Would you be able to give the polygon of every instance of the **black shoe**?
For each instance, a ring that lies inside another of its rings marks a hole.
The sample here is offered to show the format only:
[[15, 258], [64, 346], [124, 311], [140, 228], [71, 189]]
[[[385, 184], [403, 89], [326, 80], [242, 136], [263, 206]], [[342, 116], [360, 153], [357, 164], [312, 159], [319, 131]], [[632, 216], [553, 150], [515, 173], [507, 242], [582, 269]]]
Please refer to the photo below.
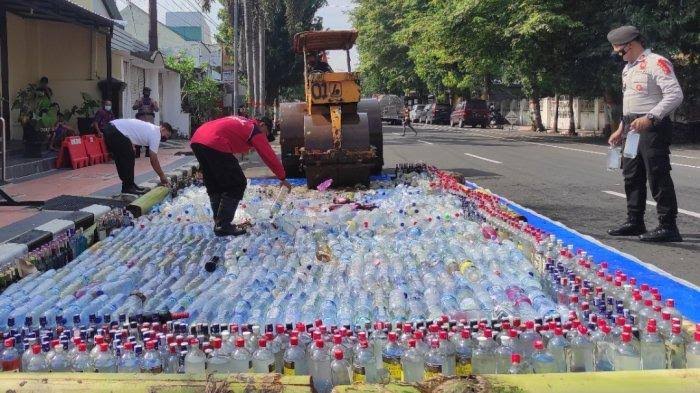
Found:
[[646, 232], [646, 228], [643, 222], [632, 221], [628, 221], [621, 225], [620, 227], [608, 230], [608, 234], [612, 236], [636, 236], [644, 234]]
[[124, 194], [129, 194], [142, 195], [146, 193], [146, 191], [142, 189], [141, 190], [135, 187], [135, 186], [131, 186], [133, 187], [122, 188], [121, 193]]
[[215, 235], [220, 237], [225, 236], [238, 236], [246, 234], [248, 232], [244, 229], [238, 228], [238, 227], [234, 225], [230, 225], [226, 227], [220, 227], [218, 226], [214, 228], [214, 233]]
[[135, 185], [137, 186], [134, 186], [135, 189], [142, 192], [148, 192], [149, 190], [148, 188], [142, 187]]
[[664, 226], [660, 225], [652, 231], [642, 234], [639, 238], [641, 242], [682, 242], [683, 240], [676, 225], [668, 225]]

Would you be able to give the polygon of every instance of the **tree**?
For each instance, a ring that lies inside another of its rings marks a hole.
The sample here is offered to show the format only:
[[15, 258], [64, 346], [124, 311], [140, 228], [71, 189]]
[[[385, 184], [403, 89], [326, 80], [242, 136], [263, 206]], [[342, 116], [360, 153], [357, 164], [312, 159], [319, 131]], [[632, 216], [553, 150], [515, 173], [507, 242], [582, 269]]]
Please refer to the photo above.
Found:
[[217, 82], [210, 77], [201, 73], [196, 70], [194, 58], [185, 55], [181, 53], [176, 56], [168, 56], [165, 61], [167, 66], [180, 74], [182, 91], [182, 109], [190, 114], [191, 130], [198, 128], [202, 123], [215, 118], [221, 115], [222, 99], [222, 92]]

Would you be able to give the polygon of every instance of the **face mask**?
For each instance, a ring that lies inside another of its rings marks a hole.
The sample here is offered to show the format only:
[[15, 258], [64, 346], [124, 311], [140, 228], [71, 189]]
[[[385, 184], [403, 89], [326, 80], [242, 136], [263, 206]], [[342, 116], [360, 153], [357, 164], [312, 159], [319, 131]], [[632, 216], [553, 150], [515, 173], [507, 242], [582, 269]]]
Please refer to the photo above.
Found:
[[113, 108], [110, 106], [106, 106], [104, 107], [106, 111], [109, 111]]
[[143, 96], [146, 98], [150, 97], [150, 92], [145, 92], [144, 91]]

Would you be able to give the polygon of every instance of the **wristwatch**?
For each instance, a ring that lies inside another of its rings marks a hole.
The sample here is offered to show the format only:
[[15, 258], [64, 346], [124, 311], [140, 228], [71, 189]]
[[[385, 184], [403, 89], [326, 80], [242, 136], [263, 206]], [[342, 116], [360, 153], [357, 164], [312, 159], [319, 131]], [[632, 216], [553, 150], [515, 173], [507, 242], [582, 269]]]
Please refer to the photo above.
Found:
[[647, 113], [646, 115], [647, 119], [651, 120], [652, 124], [655, 124], [657, 120], [657, 117], [654, 115], [650, 113]]

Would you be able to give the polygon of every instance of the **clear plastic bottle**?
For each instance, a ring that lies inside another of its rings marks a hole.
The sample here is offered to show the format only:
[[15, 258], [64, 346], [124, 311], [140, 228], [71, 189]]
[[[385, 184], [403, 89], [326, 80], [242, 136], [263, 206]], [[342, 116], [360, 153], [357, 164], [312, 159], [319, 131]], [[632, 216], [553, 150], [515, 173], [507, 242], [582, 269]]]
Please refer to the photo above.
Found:
[[408, 349], [403, 353], [402, 358], [403, 381], [408, 383], [421, 382], [424, 380], [424, 368], [426, 360], [421, 352], [416, 348], [417, 342], [414, 338], [408, 340]]
[[594, 346], [595, 367], [596, 371], [613, 371], [613, 361], [610, 355], [610, 348], [612, 345], [612, 338], [610, 337], [611, 329], [608, 325], [602, 325], [600, 328], [592, 332], [590, 338]]
[[254, 373], [270, 373], [275, 371], [275, 362], [274, 355], [267, 347], [267, 341], [264, 337], [258, 340], [258, 349], [254, 353], [252, 357], [252, 369]]
[[655, 324], [650, 323], [647, 327], [647, 333], [642, 338], [640, 342], [640, 350], [642, 365], [642, 369], [646, 370], [661, 369], [666, 369], [666, 351], [663, 339], [660, 336], [657, 332], [657, 328]]
[[466, 328], [460, 332], [459, 337], [456, 343], [456, 376], [469, 376], [472, 372], [472, 342], [469, 330]]
[[694, 341], [688, 344], [686, 348], [686, 368], [700, 368], [700, 330], [696, 330], [694, 334]]
[[621, 342], [616, 347], [614, 361], [614, 367], [615, 371], [641, 370], [641, 359], [640, 354], [636, 347], [631, 342], [631, 334], [627, 332], [623, 332], [621, 336]]
[[324, 393], [330, 392], [332, 388], [331, 373], [331, 362], [329, 352], [322, 339], [315, 340], [315, 348], [311, 356], [310, 363], [310, 372], [313, 379], [314, 388], [319, 392]]
[[511, 365], [508, 371], [509, 374], [532, 374], [532, 368], [527, 362], [523, 362], [522, 359], [521, 354], [517, 353], [513, 353], [511, 356]]
[[27, 372], [49, 372], [49, 367], [44, 354], [42, 352], [42, 347], [38, 344], [32, 345], [32, 354], [29, 359], [27, 363]]
[[99, 347], [100, 351], [94, 359], [94, 361], [96, 372], [105, 373], [117, 373], [117, 363], [115, 357], [112, 352], [111, 352], [107, 343], [102, 342]]
[[126, 342], [123, 347], [123, 351], [118, 363], [118, 373], [140, 373], [142, 368], [141, 365], [141, 360], [134, 352], [134, 344], [131, 342]]
[[168, 353], [163, 361], [164, 365], [164, 372], [171, 374], [178, 373], [180, 366], [180, 356], [178, 352], [178, 347], [177, 343], [170, 343], [168, 346]]
[[4, 349], [1, 356], [2, 360], [2, 370], [6, 372], [11, 371], [20, 371], [22, 361], [19, 353], [15, 347], [14, 338], [9, 338], [4, 340]]
[[544, 344], [541, 340], [537, 340], [534, 344], [534, 351], [531, 357], [532, 361], [532, 365], [535, 373], [539, 374], [546, 373], [556, 373], [560, 371], [558, 371], [554, 356], [545, 349]]
[[208, 373], [217, 373], [222, 374], [231, 372], [231, 360], [230, 356], [225, 354], [222, 350], [222, 339], [217, 337], [212, 340], [213, 350], [207, 360], [207, 364], [206, 368]]
[[352, 378], [353, 382], [366, 383], [379, 383], [379, 378], [377, 368], [376, 358], [374, 357], [374, 353], [367, 340], [360, 340], [358, 344], [359, 349], [355, 351], [355, 356], [352, 368]]
[[431, 339], [431, 348], [428, 352], [425, 358], [425, 379], [427, 380], [444, 375], [446, 374], [444, 372], [446, 360], [444, 353], [440, 348], [441, 342], [436, 339]]
[[493, 349], [493, 340], [484, 336], [478, 336], [478, 345], [474, 350], [472, 356], [472, 365], [474, 374], [496, 374], [496, 356]]
[[570, 372], [590, 372], [595, 370], [594, 359], [593, 345], [588, 337], [588, 329], [582, 325], [578, 327], [578, 334], [574, 335], [570, 343], [569, 358], [569, 368]]
[[50, 370], [53, 372], [67, 372], [71, 371], [71, 364], [70, 359], [65, 349], [63, 344], [57, 344], [54, 349], [55, 353], [54, 355], [49, 363]]
[[239, 373], [245, 373], [249, 372], [252, 368], [252, 355], [245, 346], [245, 339], [242, 337], [238, 337], [236, 340], [236, 349], [232, 355], [232, 372]]
[[382, 361], [384, 370], [388, 373], [390, 381], [395, 382], [399, 382], [403, 380], [403, 372], [401, 364], [401, 360], [404, 350], [398, 342], [398, 338], [396, 332], [390, 332], [388, 335], [388, 341], [382, 351]]
[[156, 340], [151, 340], [146, 343], [146, 350], [143, 356], [141, 365], [142, 367], [141, 372], [145, 373], [158, 374], [163, 373], [163, 365], [160, 353], [155, 350]]
[[515, 341], [514, 337], [517, 336], [517, 332], [511, 328], [508, 335], [501, 335], [501, 346], [495, 349], [494, 353], [496, 360], [496, 373], [501, 374], [507, 374], [510, 367], [511, 361], [511, 354], [518, 351], [515, 348]]
[[331, 364], [331, 378], [333, 387], [343, 385], [351, 385], [351, 376], [350, 365], [347, 360], [344, 359], [344, 352], [340, 349], [336, 349], [334, 352], [334, 360]]
[[534, 342], [541, 339], [541, 337], [535, 329], [534, 321], [526, 321], [525, 325], [526, 329], [519, 336], [516, 343], [515, 348], [522, 356], [525, 359], [529, 358], [533, 351], [534, 347]]
[[686, 368], [686, 346], [680, 325], [673, 325], [670, 336], [665, 340], [666, 356], [666, 363], [669, 369], [682, 369]]
[[203, 351], [199, 347], [199, 341], [196, 339], [191, 339], [189, 350], [184, 360], [184, 365], [185, 373], [189, 374], [193, 374], [200, 375], [205, 373], [205, 366], [206, 356]]
[[288, 334], [286, 333], [284, 325], [278, 324], [276, 327], [276, 335], [273, 340], [273, 344], [279, 349], [275, 354], [275, 364], [276, 372], [281, 373], [283, 372], [284, 362], [284, 355], [286, 350], [289, 346], [290, 338]]
[[290, 337], [290, 345], [284, 353], [284, 360], [283, 375], [309, 375], [309, 368], [305, 350], [299, 346], [299, 337]]
[[92, 358], [87, 351], [87, 345], [84, 343], [79, 343], [78, 346], [78, 352], [72, 360], [72, 371], [77, 372], [94, 372], [95, 368], [94, 366], [94, 362]]
[[439, 335], [440, 350], [441, 350], [445, 359], [444, 367], [442, 371], [443, 375], [450, 376], [456, 375], [456, 348], [454, 344], [448, 338], [448, 333], [445, 331], [441, 331]]

